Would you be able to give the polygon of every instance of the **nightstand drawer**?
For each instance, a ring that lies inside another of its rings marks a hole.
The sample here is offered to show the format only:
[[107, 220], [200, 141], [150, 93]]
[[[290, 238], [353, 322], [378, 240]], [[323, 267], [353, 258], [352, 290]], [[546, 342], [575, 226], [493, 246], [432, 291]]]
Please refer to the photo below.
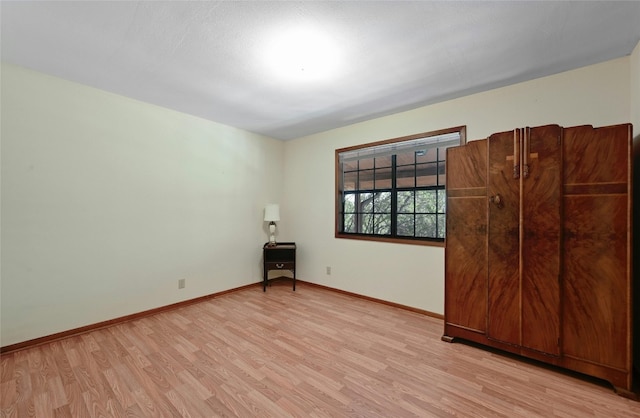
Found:
[[267, 262], [266, 261], [265, 266], [267, 270], [294, 270], [295, 268], [295, 262], [288, 262], [284, 261], [282, 262]]
[[265, 260], [267, 262], [295, 262], [295, 247], [289, 246], [280, 246], [276, 248], [267, 248], [264, 254]]

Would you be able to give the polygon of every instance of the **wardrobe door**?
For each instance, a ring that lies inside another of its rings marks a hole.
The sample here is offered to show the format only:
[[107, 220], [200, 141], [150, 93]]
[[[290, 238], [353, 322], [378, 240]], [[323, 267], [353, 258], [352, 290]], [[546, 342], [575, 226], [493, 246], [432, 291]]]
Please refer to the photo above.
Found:
[[[611, 376], [598, 375], [613, 382], [615, 386], [630, 388], [631, 380], [631, 256], [630, 163], [631, 147], [631, 126], [627, 124], [595, 129], [590, 126], [570, 128], [564, 130], [564, 265], [563, 354], [568, 357], [585, 361], [593, 368], [599, 370], [606, 366], [611, 372]], [[625, 375], [620, 378], [614, 370], [625, 371]]]
[[562, 186], [561, 167], [561, 128], [555, 125], [523, 129], [522, 172], [522, 237], [521, 248], [522, 346], [538, 351], [556, 356], [560, 354], [559, 340], [560, 336], [560, 246]]
[[495, 134], [488, 138], [488, 160], [487, 191], [489, 199], [488, 212], [488, 325], [487, 334], [489, 338], [516, 345], [520, 345], [520, 293], [519, 270], [519, 247], [520, 179], [519, 160], [522, 141], [519, 129], [515, 131]]
[[445, 335], [449, 335], [447, 325], [459, 325], [469, 330], [484, 334], [486, 329], [487, 304], [486, 235], [487, 213], [486, 186], [487, 140], [470, 141], [466, 146], [448, 148], [447, 155], [446, 183], [447, 187], [447, 233], [445, 253]]

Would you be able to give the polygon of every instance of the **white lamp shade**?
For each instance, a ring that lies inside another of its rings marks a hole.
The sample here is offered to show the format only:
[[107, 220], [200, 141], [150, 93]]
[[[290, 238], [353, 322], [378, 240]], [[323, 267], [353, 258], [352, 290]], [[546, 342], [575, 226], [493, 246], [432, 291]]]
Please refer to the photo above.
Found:
[[280, 221], [279, 204], [267, 204], [265, 208], [264, 215], [264, 221], [271, 222], [276, 221]]

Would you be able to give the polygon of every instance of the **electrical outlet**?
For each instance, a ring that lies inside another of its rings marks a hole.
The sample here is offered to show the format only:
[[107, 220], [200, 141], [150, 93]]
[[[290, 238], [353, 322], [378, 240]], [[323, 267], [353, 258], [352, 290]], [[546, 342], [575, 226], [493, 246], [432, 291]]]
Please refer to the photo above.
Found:
[[178, 289], [182, 289], [185, 288], [186, 284], [186, 279], [183, 278], [178, 280]]
[[331, 275], [331, 268], [332, 267], [328, 266], [326, 268], [326, 273], [327, 275]]

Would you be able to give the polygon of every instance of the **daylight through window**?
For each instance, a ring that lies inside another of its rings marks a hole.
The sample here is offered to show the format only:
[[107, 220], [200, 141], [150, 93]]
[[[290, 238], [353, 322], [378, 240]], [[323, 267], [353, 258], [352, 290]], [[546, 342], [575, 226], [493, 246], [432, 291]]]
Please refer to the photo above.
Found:
[[398, 241], [443, 242], [445, 237], [446, 198], [445, 173], [446, 148], [465, 143], [465, 127], [454, 128], [336, 150], [336, 174], [337, 178], [336, 209], [336, 237]]

